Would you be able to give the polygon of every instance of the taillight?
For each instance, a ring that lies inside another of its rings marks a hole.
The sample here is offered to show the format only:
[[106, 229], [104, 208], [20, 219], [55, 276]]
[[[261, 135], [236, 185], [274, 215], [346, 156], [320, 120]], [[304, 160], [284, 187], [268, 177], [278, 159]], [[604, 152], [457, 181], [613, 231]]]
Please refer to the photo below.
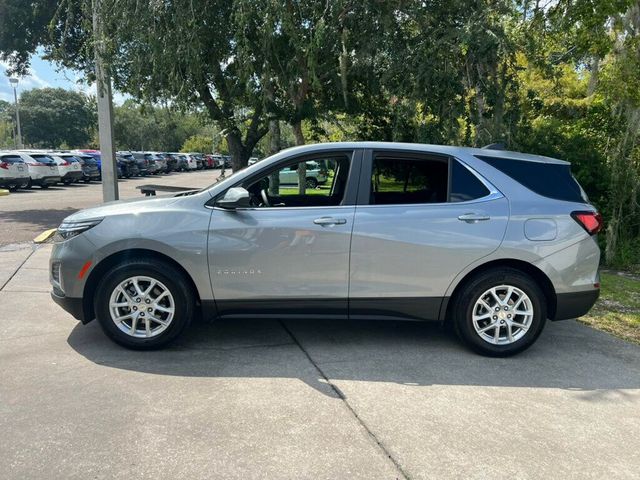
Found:
[[5, 169], [7, 169], [8, 171], [9, 164], [5, 162], [0, 162], [0, 168]]
[[571, 213], [572, 218], [577, 222], [586, 230], [588, 234], [593, 235], [599, 232], [603, 227], [603, 220], [601, 214], [597, 212], [589, 211], [575, 211]]
[[69, 162], [65, 161], [59, 165], [62, 166], [70, 166], [71, 164]]

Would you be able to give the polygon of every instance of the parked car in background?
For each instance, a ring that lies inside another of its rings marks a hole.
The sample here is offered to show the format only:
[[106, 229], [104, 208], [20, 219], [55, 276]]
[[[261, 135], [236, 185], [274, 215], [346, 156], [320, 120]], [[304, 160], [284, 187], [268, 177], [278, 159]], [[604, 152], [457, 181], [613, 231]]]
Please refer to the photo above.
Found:
[[231, 156], [225, 155], [223, 156], [224, 164], [224, 168], [232, 168], [232, 161]]
[[61, 178], [59, 172], [56, 162], [48, 155], [41, 153], [28, 153], [20, 151], [16, 152], [23, 160], [27, 164], [30, 178], [30, 180], [26, 188], [31, 188], [31, 186], [36, 185], [43, 189], [46, 189], [53, 185], [60, 182]]
[[[596, 235], [602, 227], [602, 219], [571, 174], [569, 163], [546, 157], [506, 151], [380, 142], [355, 142], [312, 145], [285, 150], [205, 189], [187, 195], [134, 202], [116, 202], [74, 213], [61, 223], [49, 262], [53, 299], [85, 324], [96, 317], [105, 333], [118, 344], [137, 349], [159, 348], [178, 338], [198, 312], [203, 318], [248, 316], [296, 318], [320, 316], [359, 319], [383, 318], [449, 322], [466, 345], [485, 355], [508, 356], [522, 351], [536, 342], [547, 320], [573, 319], [587, 313], [598, 297], [600, 253]], [[267, 179], [311, 161], [332, 171], [330, 188], [300, 193], [297, 188], [269, 188]]]
[[23, 158], [16, 153], [8, 152], [0, 152], [0, 188], [5, 188], [13, 191], [19, 188], [26, 188], [29, 184], [30, 177], [28, 165], [24, 162]]
[[187, 161], [187, 171], [194, 171], [198, 169], [198, 164], [196, 159], [193, 155], [189, 154], [183, 154]]
[[80, 153], [73, 153], [74, 157], [77, 159], [81, 166], [82, 170], [82, 181], [85, 183], [90, 183], [91, 181], [95, 181], [100, 180], [100, 171], [98, 167], [98, 164], [94, 157]]
[[141, 166], [140, 164], [131, 152], [127, 151], [117, 151], [116, 155], [129, 163], [128, 167], [129, 173], [130, 171], [132, 177], [134, 176], [138, 176], [142, 175], [141, 170]]
[[149, 175], [157, 173], [158, 169], [156, 163], [142, 152], [130, 152], [134, 157], [136, 161], [141, 175]]
[[179, 171], [188, 171], [189, 169], [189, 161], [186, 155], [181, 153], [176, 152], [172, 152], [171, 154], [176, 160], [176, 170]]
[[82, 167], [78, 161], [71, 161], [72, 155], [63, 153], [50, 152], [48, 153], [55, 162], [57, 164], [62, 183], [66, 185], [76, 182], [82, 179], [83, 177]]
[[154, 152], [159, 156], [166, 162], [166, 166], [165, 173], [169, 173], [176, 170], [177, 160], [174, 156], [166, 152]]
[[[317, 162], [311, 161], [305, 163], [306, 169], [305, 175], [306, 179], [306, 187], [311, 188], [315, 188], [319, 185], [325, 184], [327, 180], [328, 171]], [[298, 185], [299, 179], [298, 164], [283, 168], [279, 172], [279, 181], [281, 185]]]
[[145, 159], [149, 159], [150, 165], [155, 165], [156, 169], [153, 173], [157, 174], [162, 173], [166, 173], [167, 163], [165, 159], [161, 156], [155, 153], [151, 152], [144, 152]]
[[116, 161], [118, 172], [118, 178], [129, 178], [139, 175], [139, 170], [136, 162], [134, 158], [128, 158], [119, 154], [116, 154]]
[[100, 151], [92, 149], [81, 149], [79, 150], [73, 150], [72, 153], [75, 153], [73, 152], [79, 153], [93, 157], [96, 161], [96, 165], [100, 174], [100, 178], [101, 176], [101, 155]]
[[196, 168], [197, 170], [201, 170], [205, 168], [204, 159], [202, 154], [198, 152], [189, 152], [188, 155], [190, 155], [196, 162]]

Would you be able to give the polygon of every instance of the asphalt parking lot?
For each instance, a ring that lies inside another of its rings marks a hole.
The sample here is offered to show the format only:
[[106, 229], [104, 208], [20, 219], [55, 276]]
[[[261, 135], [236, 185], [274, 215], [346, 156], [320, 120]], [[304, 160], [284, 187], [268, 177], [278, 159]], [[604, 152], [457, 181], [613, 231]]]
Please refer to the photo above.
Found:
[[[7, 196], [0, 196], [0, 245], [28, 242], [45, 230], [57, 227], [62, 219], [80, 209], [102, 204], [102, 185], [99, 181], [88, 184], [79, 183], [68, 186], [59, 185], [45, 190], [35, 187], [29, 190], [19, 190]], [[118, 180], [120, 199], [138, 198], [142, 196], [137, 186], [147, 184], [154, 184], [201, 188], [213, 183], [220, 174], [220, 169], [180, 172]], [[226, 173], [231, 173], [227, 168]]]
[[535, 347], [512, 359], [485, 359], [465, 350], [449, 332], [434, 325], [395, 322], [279, 321], [234, 320], [195, 325], [174, 347], [158, 352], [130, 352], [108, 341], [95, 322], [82, 326], [50, 300], [47, 276], [48, 244], [38, 248], [25, 244], [0, 248], [0, 464], [0, 479], [91, 478], [390, 479], [505, 478], [620, 479], [637, 478], [640, 467], [640, 348], [572, 321], [550, 323]]

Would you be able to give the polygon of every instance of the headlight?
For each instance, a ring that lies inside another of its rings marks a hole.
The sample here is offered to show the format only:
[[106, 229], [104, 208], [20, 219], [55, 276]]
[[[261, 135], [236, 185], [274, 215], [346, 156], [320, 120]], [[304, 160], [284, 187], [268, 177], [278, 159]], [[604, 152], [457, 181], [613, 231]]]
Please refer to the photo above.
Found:
[[57, 236], [59, 241], [67, 240], [76, 236], [82, 233], [99, 224], [103, 219], [99, 219], [97, 220], [93, 220], [73, 222], [64, 222], [58, 227], [57, 232]]

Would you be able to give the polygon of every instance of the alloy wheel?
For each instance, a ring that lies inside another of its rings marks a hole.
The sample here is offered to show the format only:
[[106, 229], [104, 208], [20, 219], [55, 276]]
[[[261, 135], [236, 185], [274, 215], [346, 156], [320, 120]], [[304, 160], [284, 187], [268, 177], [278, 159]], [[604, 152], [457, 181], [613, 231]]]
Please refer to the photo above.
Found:
[[173, 320], [175, 312], [175, 301], [170, 291], [162, 282], [147, 276], [133, 276], [121, 282], [114, 288], [109, 301], [109, 311], [112, 320], [121, 331], [130, 336], [138, 338], [150, 338], [158, 335], [167, 329]]
[[534, 311], [532, 301], [524, 291], [512, 285], [499, 285], [489, 289], [479, 296], [473, 307], [472, 316], [473, 327], [480, 338], [491, 344], [498, 345], [506, 345], [514, 343], [523, 337], [529, 329], [534, 317]]

